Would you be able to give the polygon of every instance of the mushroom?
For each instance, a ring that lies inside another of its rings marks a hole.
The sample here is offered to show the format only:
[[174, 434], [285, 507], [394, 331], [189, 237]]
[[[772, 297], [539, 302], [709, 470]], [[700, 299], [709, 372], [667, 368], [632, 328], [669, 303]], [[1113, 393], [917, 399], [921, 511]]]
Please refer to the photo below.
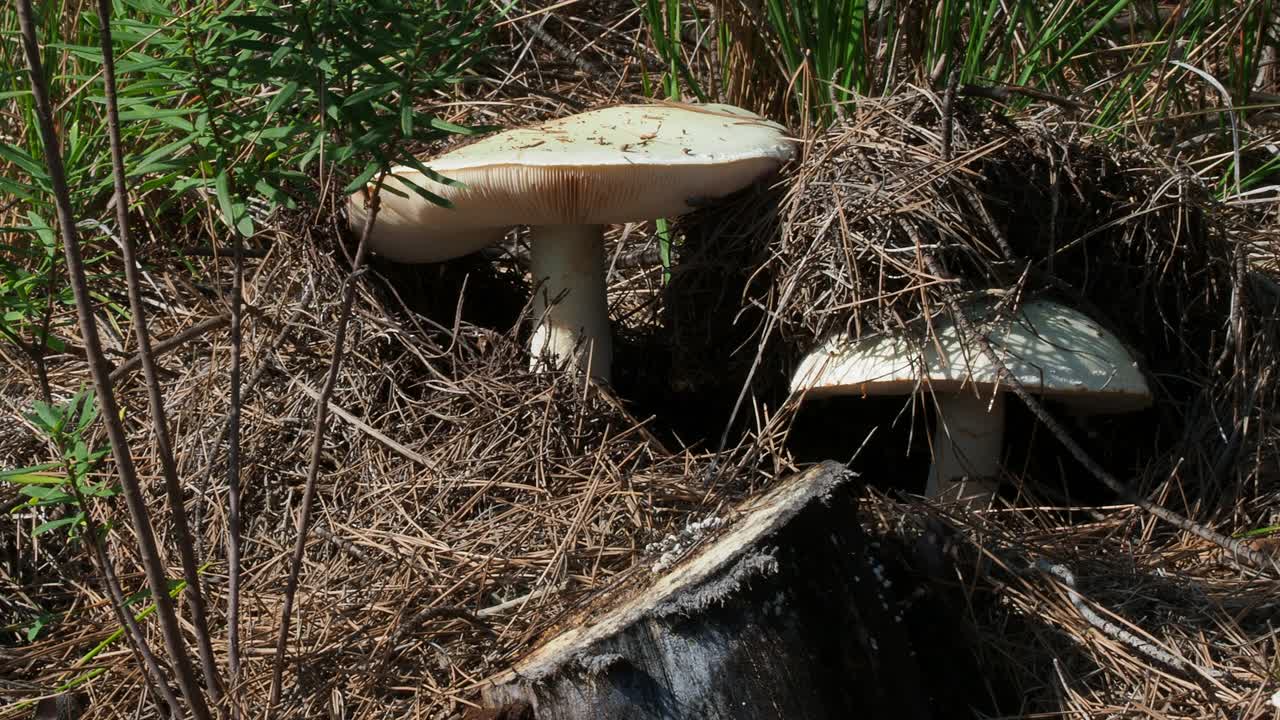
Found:
[[[465, 255], [500, 241], [511, 226], [530, 224], [530, 270], [538, 289], [532, 306], [537, 324], [530, 345], [532, 370], [569, 365], [607, 382], [611, 378], [611, 346], [602, 240], [604, 225], [679, 216], [746, 187], [773, 172], [794, 155], [795, 145], [783, 127], [745, 110], [722, 104], [670, 104], [613, 106], [496, 134], [426, 161], [429, 170], [459, 184], [439, 182], [413, 167], [395, 167], [383, 185], [394, 187], [401, 194], [383, 193], [369, 249], [394, 261], [413, 263], [437, 262]], [[351, 227], [361, 232], [366, 216], [361, 193], [353, 193], [348, 204]], [[404, 184], [405, 179], [451, 202], [452, 208], [432, 203]]]
[[[933, 339], [918, 328], [909, 335], [877, 334], [853, 340], [842, 334], [834, 335], [805, 357], [791, 379], [791, 392], [808, 397], [912, 394], [920, 383], [931, 392], [938, 418], [933, 460], [926, 487], [926, 497], [943, 500], [957, 500], [972, 506], [988, 506], [995, 493], [1003, 443], [1005, 409], [1004, 393], [1010, 389], [1008, 380], [998, 383], [998, 369], [976, 345], [963, 343], [955, 323], [948, 321], [935, 324]], [[1117, 337], [1077, 310], [1046, 300], [1029, 301], [1012, 317], [997, 318], [982, 328], [983, 319], [992, 308], [989, 300], [969, 303], [963, 311], [978, 332], [986, 334], [994, 353], [1028, 392], [1061, 402], [1077, 415], [1132, 412], [1148, 407], [1153, 401], [1147, 382], [1133, 357]]]

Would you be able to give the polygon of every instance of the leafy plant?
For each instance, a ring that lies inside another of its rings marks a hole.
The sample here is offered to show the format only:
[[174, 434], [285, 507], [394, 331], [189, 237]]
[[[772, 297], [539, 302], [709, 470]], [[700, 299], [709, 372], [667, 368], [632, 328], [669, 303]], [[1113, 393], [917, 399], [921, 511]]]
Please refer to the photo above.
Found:
[[[176, 209], [182, 222], [207, 209], [242, 238], [254, 234], [256, 212], [316, 199], [322, 181], [337, 176], [350, 193], [383, 168], [397, 163], [419, 166], [412, 148], [450, 134], [478, 132], [419, 109], [420, 100], [443, 93], [479, 58], [493, 19], [463, 0], [434, 3], [405, 0], [352, 1], [295, 4], [255, 0], [197, 4], [185, 10], [151, 0], [123, 0], [112, 22], [126, 171], [135, 191], [131, 205], [157, 219]], [[30, 336], [60, 352], [56, 333], [41, 333], [52, 278], [62, 262], [50, 225], [52, 192], [18, 43], [0, 45], [0, 101], [15, 118], [19, 133], [0, 137], [0, 213], [14, 206], [28, 222], [0, 228], [0, 336], [15, 344]], [[64, 158], [72, 202], [90, 222], [105, 210], [112, 186], [107, 161], [102, 64], [96, 17], [70, 0], [40, 4], [47, 80], [58, 103]], [[15, 35], [11, 8], [0, 9], [0, 34]], [[108, 261], [116, 250], [109, 243], [101, 253], [86, 253], [87, 260]], [[70, 291], [62, 290], [52, 300], [69, 307]]]
[[[345, 177], [345, 192], [357, 190], [380, 169], [398, 163], [421, 166], [411, 153], [413, 142], [428, 142], [449, 133], [473, 132], [417, 108], [415, 103], [448, 87], [479, 56], [477, 48], [490, 28], [468, 2], [429, 3], [406, 0], [346, 1], [299, 4], [244, 0], [220, 6], [206, 3], [181, 14], [160, 3], [134, 0], [129, 5], [143, 11], [117, 21], [112, 28], [119, 54], [121, 120], [150, 129], [134, 137], [125, 170], [142, 191], [164, 190], [166, 203], [193, 189], [213, 199], [217, 218], [243, 238], [254, 234], [254, 205], [294, 207], [300, 199], [315, 200], [316, 173]], [[101, 57], [98, 49], [86, 46], [74, 49], [85, 61]]]
[[82, 391], [65, 403], [55, 405], [37, 401], [26, 416], [49, 441], [61, 457], [58, 461], [0, 472], [0, 481], [18, 485], [20, 493], [29, 498], [23, 507], [66, 506], [70, 511], [66, 516], [42, 522], [31, 531], [36, 536], [65, 527], [69, 536], [75, 538], [84, 524], [86, 508], [81, 507], [80, 498], [109, 498], [117, 494], [113, 486], [106, 481], [94, 481], [90, 475], [110, 450], [91, 447], [84, 434], [98, 417], [98, 408], [92, 391]]
[[43, 319], [51, 310], [51, 303], [70, 304], [69, 292], [61, 292], [56, 298], [52, 296], [52, 281], [59, 262], [59, 250], [52, 229], [40, 214], [32, 210], [27, 213], [30, 224], [11, 228], [16, 233], [25, 233], [35, 238], [35, 243], [17, 244], [0, 244], [0, 323], [0, 336], [17, 345], [26, 347], [30, 336], [30, 347], [46, 348], [59, 352], [65, 349], [65, 343], [52, 333]]

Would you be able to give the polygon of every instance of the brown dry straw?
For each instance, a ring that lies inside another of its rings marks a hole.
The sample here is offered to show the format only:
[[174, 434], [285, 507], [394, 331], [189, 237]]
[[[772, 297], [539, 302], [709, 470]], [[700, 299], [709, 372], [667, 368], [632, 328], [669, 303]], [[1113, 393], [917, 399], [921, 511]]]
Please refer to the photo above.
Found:
[[780, 231], [747, 299], [779, 318], [775, 341], [794, 359], [834, 332], [857, 337], [877, 332], [896, 332], [912, 321], [938, 316], [955, 294], [976, 292], [1004, 296], [1007, 306], [1048, 293], [1087, 312], [1135, 347], [1154, 385], [1161, 422], [1183, 431], [1160, 458], [1167, 470], [1201, 478], [1193, 494], [1228, 501], [1236, 495], [1221, 479], [1245, 441], [1236, 431], [1246, 426], [1256, 439], [1265, 434], [1273, 391], [1267, 360], [1280, 340], [1274, 318], [1275, 295], [1263, 292], [1270, 281], [1257, 273], [1240, 273], [1234, 249], [1251, 241], [1253, 219], [1244, 211], [1216, 201], [1205, 180], [1151, 148], [1094, 144], [1083, 139], [1068, 117], [1038, 106], [1013, 117], [980, 110], [967, 101], [956, 101], [952, 159], [944, 158], [943, 99], [929, 92], [910, 91], [860, 102], [844, 123], [810, 139], [781, 208]]
[[[527, 293], [516, 234], [500, 256], [427, 268], [374, 264], [351, 285], [343, 218], [331, 196], [322, 208], [259, 219], [262, 230], [245, 249], [241, 460], [243, 544], [241, 670], [234, 694], [245, 709], [266, 707], [298, 513], [315, 456], [312, 530], [304, 539], [284, 683], [275, 717], [445, 718], [475, 704], [477, 685], [537, 641], [566, 612], [609, 584], [645, 572], [645, 547], [770, 482], [776, 470], [791, 467], [779, 415], [747, 392], [742, 411], [756, 426], [727, 443], [717, 486], [705, 484], [713, 457], [672, 443], [670, 429], [634, 409], [644, 397], [528, 373], [518, 314]], [[920, 249], [930, 251], [966, 289], [996, 289], [1012, 299], [1050, 290], [1104, 319], [1142, 350], [1157, 382], [1163, 442], [1130, 481], [1149, 498], [1224, 532], [1265, 526], [1280, 502], [1271, 365], [1276, 349], [1275, 239], [1261, 223], [1219, 203], [1191, 169], [1145, 147], [1110, 149], [1084, 141], [1068, 116], [1038, 106], [1009, 120], [957, 100], [951, 158], [943, 151], [942, 100], [928, 92], [906, 91], [846, 107], [844, 124], [808, 139], [806, 157], [783, 181], [781, 212], [708, 211], [684, 222], [671, 284], [663, 285], [653, 234], [638, 226], [610, 230], [611, 304], [621, 334], [659, 352], [628, 357], [635, 388], [667, 370], [655, 356], [670, 352], [673, 381], [697, 388], [740, 381], [761, 349], [753, 387], [785, 380], [786, 363], [829, 332], [887, 330], [945, 307], [944, 280], [926, 269]], [[979, 517], [869, 493], [864, 520], [884, 535], [916, 540], [931, 517], [947, 529], [954, 566], [921, 585], [967, 609], [992, 685], [1007, 677], [1015, 698], [1002, 706], [1007, 715], [1202, 717], [1215, 707], [1257, 716], [1273, 687], [1277, 582], [1241, 573], [1217, 547], [1158, 522], [1131, 504], [1068, 508], [1036, 503], [1037, 482], [1026, 482], [1030, 506]], [[226, 451], [230, 347], [225, 306], [215, 289], [232, 285], [234, 267], [217, 254], [170, 255], [166, 236], [141, 245], [156, 285], [143, 296], [169, 308], [149, 318], [179, 474], [186, 479], [210, 598], [226, 592], [227, 486]], [[577, 3], [502, 26], [505, 53], [431, 106], [448, 121], [512, 125], [633, 98], [640, 73], [664, 70], [643, 48], [639, 16], [608, 3]], [[48, 606], [59, 618], [58, 631], [0, 651], [0, 694], [33, 698], [85, 673], [80, 657], [119, 625], [106, 592], [83, 582], [84, 566], [49, 536], [30, 537], [39, 509], [3, 518], [29, 576], [4, 581], [0, 609], [19, 619]], [[85, 685], [85, 719], [152, 713], [142, 673], [126, 652], [107, 652], [92, 661], [108, 673]], [[346, 288], [353, 288], [346, 352], [328, 397], [329, 433], [318, 437], [314, 425]], [[70, 330], [70, 351], [46, 358], [48, 383], [59, 398], [73, 392], [86, 373], [83, 339]], [[162, 475], [149, 418], [126, 411], [123, 422], [141, 478]], [[126, 337], [114, 349], [121, 406], [146, 408], [146, 385], [131, 371], [137, 341]], [[1249, 248], [1244, 331], [1227, 339], [1231, 293], [1243, 281], [1229, 260], [1237, 243]], [[1, 382], [13, 416], [41, 385], [21, 355]], [[126, 595], [147, 585], [128, 542], [117, 536], [107, 547]], [[24, 427], [0, 428], [0, 456], [18, 466], [42, 452]], [[1097, 628], [1082, 607], [1187, 664], [1173, 668]], [[742, 323], [718, 336], [705, 333], [707, 316], [740, 312]], [[1075, 591], [1036, 568], [1041, 561], [1071, 570]], [[171, 557], [181, 539], [160, 523], [157, 542]], [[165, 510], [163, 493], [144, 493], [149, 512]], [[211, 607], [210, 625], [225, 631], [225, 608]], [[27, 717], [31, 709], [0, 705], [0, 717]], [[105, 505], [100, 518], [120, 524], [123, 509]], [[479, 294], [501, 286], [514, 304]], [[765, 317], [777, 317], [775, 334], [760, 338]], [[159, 641], [154, 623], [143, 623], [142, 634]], [[214, 653], [229, 651], [221, 632]]]

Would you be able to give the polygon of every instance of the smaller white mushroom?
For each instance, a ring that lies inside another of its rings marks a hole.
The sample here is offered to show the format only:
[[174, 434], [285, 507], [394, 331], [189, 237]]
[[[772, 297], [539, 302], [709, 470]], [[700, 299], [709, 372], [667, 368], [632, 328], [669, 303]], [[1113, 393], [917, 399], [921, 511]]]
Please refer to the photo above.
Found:
[[[976, 507], [989, 505], [996, 488], [1004, 436], [1005, 394], [1011, 388], [1008, 380], [997, 383], [999, 369], [976, 344], [962, 343], [959, 328], [947, 318], [934, 320], [934, 337], [929, 337], [922, 323], [910, 334], [879, 334], [852, 340], [842, 334], [834, 336], [804, 358], [791, 380], [791, 392], [810, 397], [846, 395], [908, 395], [921, 388], [931, 393], [938, 413], [933, 462], [927, 482], [926, 497], [961, 501]], [[1078, 311], [1050, 301], [1036, 300], [1025, 303], [1015, 314], [1004, 313], [991, 320], [991, 302], [982, 301], [969, 304], [963, 310], [976, 330], [985, 333], [996, 356], [1028, 392], [1064, 403], [1073, 412], [1086, 415], [1137, 411], [1151, 405], [1152, 397], [1145, 378], [1133, 357], [1117, 337]]]

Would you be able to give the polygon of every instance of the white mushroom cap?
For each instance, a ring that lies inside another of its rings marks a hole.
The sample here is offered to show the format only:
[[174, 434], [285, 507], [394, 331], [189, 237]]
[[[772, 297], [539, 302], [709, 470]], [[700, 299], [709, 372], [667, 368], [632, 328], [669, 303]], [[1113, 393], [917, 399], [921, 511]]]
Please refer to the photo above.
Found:
[[[464, 255], [499, 241], [508, 228], [515, 225], [602, 225], [675, 216], [694, 210], [699, 204], [736, 192], [779, 167], [794, 155], [795, 146], [783, 127], [732, 105], [619, 105], [495, 134], [425, 162], [431, 170], [466, 186], [440, 184], [413, 168], [397, 167], [386, 181], [406, 196], [381, 193], [382, 204], [369, 245], [372, 251], [401, 262], [434, 262]], [[358, 234], [366, 221], [362, 193], [353, 193], [348, 205], [351, 226]], [[432, 204], [398, 180], [404, 177], [453, 203], [453, 209]]]
[[[1078, 412], [1116, 413], [1140, 410], [1151, 405], [1152, 397], [1145, 377], [1120, 339], [1080, 312], [1051, 301], [1037, 300], [1025, 303], [1015, 314], [986, 322], [990, 344], [1003, 363], [1029, 392], [1062, 401]], [[868, 336], [852, 342], [843, 336], [835, 336], [805, 358], [793, 376], [791, 386], [792, 393], [805, 391], [808, 396], [910, 394], [920, 387], [938, 393], [977, 389], [989, 390], [996, 385], [998, 370], [978, 347], [963, 345], [955, 324], [945, 319], [935, 322], [936, 346], [921, 326], [919, 333]], [[964, 311], [976, 328], [982, 327], [990, 306], [986, 303], [973, 303]], [[1000, 388], [1010, 389], [1007, 379]]]

